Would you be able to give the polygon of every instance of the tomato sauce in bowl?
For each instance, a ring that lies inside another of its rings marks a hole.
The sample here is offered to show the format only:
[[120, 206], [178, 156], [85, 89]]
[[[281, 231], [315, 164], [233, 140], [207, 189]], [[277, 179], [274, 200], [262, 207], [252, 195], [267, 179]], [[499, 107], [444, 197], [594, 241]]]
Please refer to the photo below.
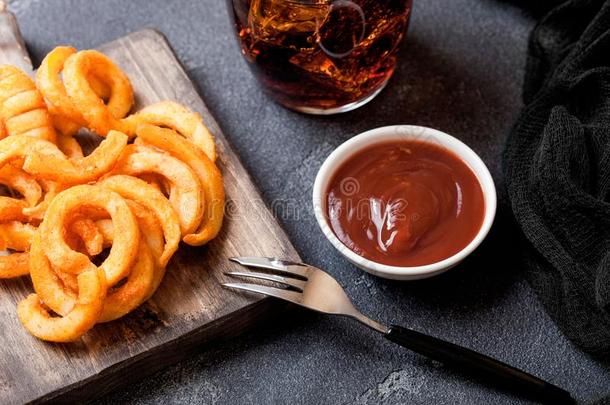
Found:
[[412, 139], [376, 143], [360, 150], [341, 163], [332, 176], [327, 186], [325, 200], [325, 213], [332, 231], [343, 244], [358, 255], [375, 262], [391, 266], [406, 267], [422, 266], [442, 261], [463, 250], [477, 235], [481, 229], [486, 211], [484, 193], [478, 178], [468, 164], [457, 155], [443, 146], [430, 142]]

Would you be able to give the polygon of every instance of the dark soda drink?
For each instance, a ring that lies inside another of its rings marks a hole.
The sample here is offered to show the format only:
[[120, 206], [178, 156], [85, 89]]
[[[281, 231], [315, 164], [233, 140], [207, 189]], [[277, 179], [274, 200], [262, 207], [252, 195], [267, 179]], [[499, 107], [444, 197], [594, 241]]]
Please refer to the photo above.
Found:
[[407, 28], [412, 6], [412, 0], [227, 0], [233, 14], [242, 52], [255, 76], [260, 80], [265, 91], [277, 101], [288, 108], [309, 113], [328, 114], [351, 110], [369, 101], [383, 88], [393, 73], [396, 65], [396, 53]]

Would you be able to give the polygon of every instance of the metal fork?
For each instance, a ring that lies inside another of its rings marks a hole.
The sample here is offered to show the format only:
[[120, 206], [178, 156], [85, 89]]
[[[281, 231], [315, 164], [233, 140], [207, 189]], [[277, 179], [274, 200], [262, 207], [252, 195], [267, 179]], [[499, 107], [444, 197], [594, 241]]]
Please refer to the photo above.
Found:
[[358, 311], [353, 305], [343, 289], [333, 277], [318, 268], [305, 264], [271, 258], [251, 257], [229, 258], [230, 260], [244, 266], [267, 270], [277, 274], [250, 272], [226, 272], [228, 276], [261, 279], [281, 284], [286, 288], [280, 288], [256, 284], [234, 283], [222, 283], [226, 287], [256, 293], [281, 299], [321, 313], [345, 316], [352, 318], [381, 333], [389, 340], [411, 350], [497, 384], [523, 395], [529, 395], [543, 401], [553, 403], [575, 403], [567, 391], [495, 359], [471, 350], [413, 330], [394, 325], [388, 326], [367, 317]]

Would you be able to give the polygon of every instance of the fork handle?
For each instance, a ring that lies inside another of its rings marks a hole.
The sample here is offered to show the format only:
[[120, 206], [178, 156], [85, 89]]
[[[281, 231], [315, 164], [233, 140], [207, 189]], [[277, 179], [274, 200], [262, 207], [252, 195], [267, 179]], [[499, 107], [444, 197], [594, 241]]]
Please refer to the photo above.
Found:
[[478, 376], [522, 394], [530, 395], [542, 400], [557, 404], [571, 404], [575, 403], [569, 392], [518, 369], [510, 366], [500, 361], [466, 348], [403, 327], [392, 325], [385, 337], [389, 340], [411, 350], [469, 373]]

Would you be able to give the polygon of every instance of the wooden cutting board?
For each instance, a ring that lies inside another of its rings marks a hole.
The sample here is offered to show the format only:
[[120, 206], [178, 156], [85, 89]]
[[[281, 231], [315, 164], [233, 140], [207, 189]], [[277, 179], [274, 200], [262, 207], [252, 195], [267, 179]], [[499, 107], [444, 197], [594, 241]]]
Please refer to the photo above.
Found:
[[[71, 344], [49, 344], [31, 337], [21, 326], [16, 315], [16, 303], [33, 290], [28, 279], [0, 281], [0, 404], [51, 400], [74, 401], [94, 398], [178, 361], [211, 340], [238, 334], [270, 309], [270, 300], [238, 294], [222, 288], [219, 283], [225, 280], [223, 272], [237, 267], [226, 259], [231, 256], [252, 255], [271, 256], [299, 260], [298, 255], [278, 223], [262, 200], [255, 186], [162, 35], [152, 29], [137, 32], [101, 46], [100, 50], [112, 58], [130, 76], [136, 95], [136, 108], [159, 100], [170, 99], [180, 102], [201, 114], [217, 141], [220, 167], [223, 173], [229, 208], [221, 234], [206, 247], [194, 248], [182, 245], [168, 267], [168, 272], [160, 288], [151, 300], [133, 313], [117, 321], [97, 326], [79, 341]], [[31, 64], [11, 15], [0, 11], [0, 63], [9, 63], [31, 69]]]

